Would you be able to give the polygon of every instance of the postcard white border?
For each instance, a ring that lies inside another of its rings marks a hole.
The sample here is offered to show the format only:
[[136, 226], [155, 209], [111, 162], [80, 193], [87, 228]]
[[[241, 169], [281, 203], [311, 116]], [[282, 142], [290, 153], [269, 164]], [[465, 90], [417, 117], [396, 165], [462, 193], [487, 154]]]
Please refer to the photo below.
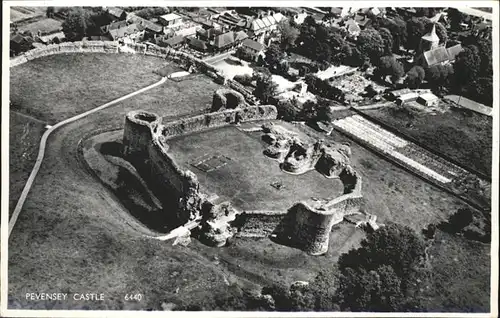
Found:
[[148, 6], [265, 6], [271, 4], [267, 1], [197, 1], [123, 0], [101, 0], [73, 1], [53, 0], [51, 1], [8, 1], [2, 2], [3, 15], [2, 24], [2, 63], [2, 98], [1, 143], [2, 147], [1, 230], [1, 237], [0, 316], [17, 317], [155, 317], [165, 316], [188, 317], [203, 315], [205, 317], [466, 317], [498, 317], [498, 254], [499, 232], [498, 200], [499, 188], [499, 77], [499, 2], [495, 1], [403, 1], [346, 1], [274, 1], [272, 5], [277, 6], [297, 7], [302, 6], [317, 7], [326, 6], [351, 6], [355, 3], [359, 7], [385, 6], [426, 7], [459, 7], [468, 6], [493, 8], [493, 84], [493, 148], [492, 191], [492, 227], [491, 260], [491, 290], [490, 313], [473, 314], [459, 313], [355, 313], [345, 312], [333, 313], [297, 312], [291, 313], [269, 312], [178, 312], [114, 311], [53, 310], [7, 310], [7, 297], [8, 291], [7, 280], [8, 238], [9, 148], [9, 32], [10, 6], [74, 6], [78, 5], [93, 6], [133, 5]]

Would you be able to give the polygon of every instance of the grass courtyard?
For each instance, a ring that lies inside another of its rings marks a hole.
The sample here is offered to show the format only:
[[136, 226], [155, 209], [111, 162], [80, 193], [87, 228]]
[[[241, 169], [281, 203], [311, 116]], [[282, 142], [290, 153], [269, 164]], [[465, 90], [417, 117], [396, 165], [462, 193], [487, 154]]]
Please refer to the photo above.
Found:
[[[328, 179], [315, 170], [299, 175], [293, 175], [283, 172], [280, 168], [278, 162], [267, 157], [262, 153], [267, 145], [261, 140], [262, 132], [244, 132], [235, 127], [231, 126], [176, 137], [168, 141], [170, 152], [176, 162], [185, 168], [195, 172], [201, 185], [210, 192], [216, 194], [224, 200], [228, 200], [238, 209], [244, 211], [260, 210], [285, 212], [296, 202], [313, 198], [333, 199], [343, 194], [343, 184], [337, 179]], [[192, 164], [207, 156], [215, 156], [221, 156], [228, 159], [225, 165], [211, 171], [205, 171], [195, 168]], [[281, 184], [281, 188], [277, 189], [272, 186], [273, 182]], [[259, 126], [258, 122], [255, 126]]]

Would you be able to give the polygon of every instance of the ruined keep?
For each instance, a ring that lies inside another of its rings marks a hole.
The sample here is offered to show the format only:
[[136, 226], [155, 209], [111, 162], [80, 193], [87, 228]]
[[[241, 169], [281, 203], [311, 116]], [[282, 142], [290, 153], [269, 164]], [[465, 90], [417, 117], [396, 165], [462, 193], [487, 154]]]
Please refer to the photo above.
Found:
[[[153, 113], [144, 111], [133, 111], [126, 114], [123, 141], [123, 157], [133, 163], [141, 162], [147, 167], [148, 179], [153, 180], [154, 186], [167, 196], [173, 197], [176, 204], [175, 216], [181, 224], [198, 221], [201, 240], [212, 246], [223, 246], [228, 238], [232, 237], [237, 230], [230, 224], [240, 214], [249, 212], [236, 210], [229, 201], [221, 200], [215, 193], [210, 193], [201, 186], [195, 173], [178, 165], [169, 152], [169, 139], [180, 135], [252, 121], [264, 122], [261, 128], [262, 138], [268, 146], [262, 154], [276, 161], [283, 172], [290, 174], [301, 174], [314, 169], [328, 178], [339, 178], [345, 187], [341, 196], [329, 201], [312, 201], [308, 200], [297, 202], [286, 211], [271, 215], [261, 214], [255, 217], [269, 218], [280, 223], [273, 232], [284, 243], [293, 245], [313, 255], [324, 254], [328, 249], [329, 234], [333, 225], [341, 222], [346, 215], [358, 213], [362, 198], [361, 189], [361, 179], [349, 165], [350, 149], [345, 145], [327, 144], [321, 140], [308, 144], [302, 141], [276, 122], [277, 112], [275, 106], [247, 106], [236, 92], [217, 91], [214, 95], [214, 104], [218, 111], [210, 113], [168, 122], [163, 122], [161, 117]], [[220, 96], [234, 96], [229, 106]], [[164, 213], [171, 213], [172, 209]]]

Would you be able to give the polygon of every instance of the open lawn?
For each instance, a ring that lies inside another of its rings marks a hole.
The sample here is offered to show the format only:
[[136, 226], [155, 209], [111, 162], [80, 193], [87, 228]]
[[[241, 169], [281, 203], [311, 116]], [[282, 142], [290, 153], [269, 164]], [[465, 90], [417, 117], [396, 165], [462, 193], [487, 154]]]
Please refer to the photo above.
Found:
[[26, 181], [34, 165], [38, 153], [39, 143], [40, 139], [44, 132], [45, 123], [21, 114], [11, 111], [10, 114], [9, 155], [10, 184], [9, 193], [9, 218], [15, 206]]
[[391, 221], [407, 225], [419, 232], [430, 223], [437, 223], [447, 220], [448, 216], [464, 205], [459, 199], [448, 194], [394, 165], [348, 138], [333, 130], [331, 137], [337, 141], [350, 143], [352, 152], [351, 164], [362, 177], [362, 192], [365, 199], [364, 210], [369, 213], [377, 215], [381, 223]]
[[76, 115], [158, 81], [160, 77], [151, 72], [168, 63], [164, 60], [154, 57], [139, 55], [88, 53], [90, 54], [65, 54], [43, 57], [10, 69], [10, 99], [12, 109], [24, 113], [53, 124]]
[[444, 232], [438, 231], [435, 239], [429, 251], [430, 259], [429, 263], [433, 274], [431, 278], [431, 282], [426, 292], [431, 298], [427, 300], [426, 307], [431, 311], [464, 312], [487, 312], [490, 308], [489, 304], [490, 298], [490, 245], [468, 240], [460, 236], [449, 234]]
[[[295, 203], [301, 200], [308, 200], [312, 198], [332, 199], [343, 194], [343, 184], [337, 179], [328, 179], [315, 170], [299, 175], [294, 175], [283, 172], [280, 168], [278, 162], [267, 157], [262, 153], [267, 145], [261, 140], [262, 132], [242, 132], [235, 126], [212, 129], [174, 138], [168, 141], [170, 152], [176, 162], [185, 168], [195, 172], [202, 187], [206, 188], [211, 193], [215, 193], [224, 200], [228, 200], [238, 209], [242, 211], [260, 210], [285, 212]], [[220, 156], [226, 160], [225, 165], [210, 171], [205, 171], [195, 168], [193, 165], [205, 158]], [[277, 189], [271, 185], [275, 183], [281, 184], [283, 188]]]
[[492, 151], [492, 118], [487, 116], [468, 111], [455, 108], [451, 108], [447, 111], [443, 113], [435, 113], [411, 111], [407, 111], [406, 108], [387, 107], [373, 110], [365, 110], [364, 113], [376, 118], [387, 124], [412, 137], [422, 144], [448, 156], [457, 161], [463, 166], [470, 167], [486, 175], [491, 175]]
[[179, 81], [169, 80], [164, 84], [154, 88], [143, 94], [137, 95], [120, 103], [118, 109], [123, 112], [123, 117], [128, 111], [140, 109], [154, 112], [161, 116], [176, 116], [202, 112], [210, 109], [214, 91], [223, 86], [215, 83], [211, 78], [200, 74], [189, 75]]

